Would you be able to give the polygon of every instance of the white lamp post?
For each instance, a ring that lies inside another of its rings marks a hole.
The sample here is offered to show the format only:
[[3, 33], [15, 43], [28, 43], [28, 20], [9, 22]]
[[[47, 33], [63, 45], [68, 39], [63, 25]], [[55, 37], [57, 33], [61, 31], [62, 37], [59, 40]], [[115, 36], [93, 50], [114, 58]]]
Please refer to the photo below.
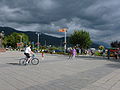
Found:
[[40, 32], [36, 32], [36, 33], [38, 37], [37, 44], [39, 50], [40, 43], [39, 40], [39, 37], [41, 33]]
[[59, 29], [59, 32], [64, 32], [65, 33], [64, 40], [64, 53], [66, 53], [66, 49], [68, 49], [66, 47], [67, 43], [66, 36], [67, 28], [62, 28], [64, 29]]
[[67, 46], [66, 38], [66, 34], [67, 30], [65, 30], [65, 34], [64, 41], [64, 51], [66, 54], [66, 44]]

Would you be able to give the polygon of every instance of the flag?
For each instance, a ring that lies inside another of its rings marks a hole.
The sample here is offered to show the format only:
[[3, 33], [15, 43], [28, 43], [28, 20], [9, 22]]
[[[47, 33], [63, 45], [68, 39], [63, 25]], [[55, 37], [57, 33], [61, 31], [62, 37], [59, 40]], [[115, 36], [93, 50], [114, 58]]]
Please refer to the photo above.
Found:
[[59, 29], [59, 32], [67, 32], [67, 29], [65, 28], [61, 29]]

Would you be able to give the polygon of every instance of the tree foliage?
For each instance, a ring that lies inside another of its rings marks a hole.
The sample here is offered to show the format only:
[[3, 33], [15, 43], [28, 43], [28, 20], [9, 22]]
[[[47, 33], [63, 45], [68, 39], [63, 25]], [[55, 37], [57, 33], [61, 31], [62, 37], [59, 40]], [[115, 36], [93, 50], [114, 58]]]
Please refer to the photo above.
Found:
[[81, 30], [75, 30], [73, 34], [71, 34], [70, 39], [70, 43], [76, 46], [77, 45], [81, 48], [88, 48], [92, 43], [89, 32], [87, 32], [83, 30], [79, 31]]
[[111, 43], [111, 47], [116, 48], [120, 48], [120, 41], [114, 41]]
[[27, 43], [29, 40], [29, 38], [26, 34], [22, 33], [18, 33], [14, 32], [13, 33], [9, 35], [4, 37], [4, 41], [3, 42], [4, 46], [10, 46], [14, 48], [16, 48], [17, 44], [17, 43], [24, 42], [22, 43]]

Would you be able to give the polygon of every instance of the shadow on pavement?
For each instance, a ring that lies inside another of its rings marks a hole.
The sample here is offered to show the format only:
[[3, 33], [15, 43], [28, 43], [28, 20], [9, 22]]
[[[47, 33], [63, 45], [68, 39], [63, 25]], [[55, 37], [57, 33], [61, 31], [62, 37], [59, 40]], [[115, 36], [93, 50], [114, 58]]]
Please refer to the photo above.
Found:
[[15, 65], [21, 65], [18, 63], [8, 63], [6, 64]]
[[112, 58], [108, 59], [107, 57], [97, 56], [75, 56], [78, 58], [83, 58], [87, 60], [105, 60], [113, 62], [120, 62], [120, 59], [116, 59]]
[[76, 58], [83, 58], [89, 60], [109, 60], [107, 58], [95, 56], [76, 56]]
[[84, 58], [84, 60], [105, 60], [113, 62], [118, 62], [114, 64], [106, 64], [106, 66], [113, 68], [120, 68], [120, 59], [116, 59], [112, 57], [109, 59], [106, 57], [102, 57], [90, 56], [77, 56], [77, 58]]
[[118, 64], [105, 64], [108, 66], [112, 68], [120, 68], [120, 63], [116, 63]]

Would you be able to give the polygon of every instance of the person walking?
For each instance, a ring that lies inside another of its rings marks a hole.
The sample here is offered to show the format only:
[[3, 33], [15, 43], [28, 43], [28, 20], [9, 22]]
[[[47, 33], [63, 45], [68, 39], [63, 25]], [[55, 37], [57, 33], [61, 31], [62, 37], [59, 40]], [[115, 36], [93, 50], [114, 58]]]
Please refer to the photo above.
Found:
[[76, 55], [76, 49], [74, 47], [72, 51], [73, 57], [74, 59]]
[[120, 49], [119, 47], [118, 54], [119, 60], [120, 58]]
[[41, 53], [42, 59], [43, 61], [44, 59], [44, 51], [43, 49]]
[[107, 53], [108, 59], [110, 59], [110, 50], [108, 48]]
[[73, 56], [73, 52], [71, 47], [69, 50], [69, 58], [70, 60]]

